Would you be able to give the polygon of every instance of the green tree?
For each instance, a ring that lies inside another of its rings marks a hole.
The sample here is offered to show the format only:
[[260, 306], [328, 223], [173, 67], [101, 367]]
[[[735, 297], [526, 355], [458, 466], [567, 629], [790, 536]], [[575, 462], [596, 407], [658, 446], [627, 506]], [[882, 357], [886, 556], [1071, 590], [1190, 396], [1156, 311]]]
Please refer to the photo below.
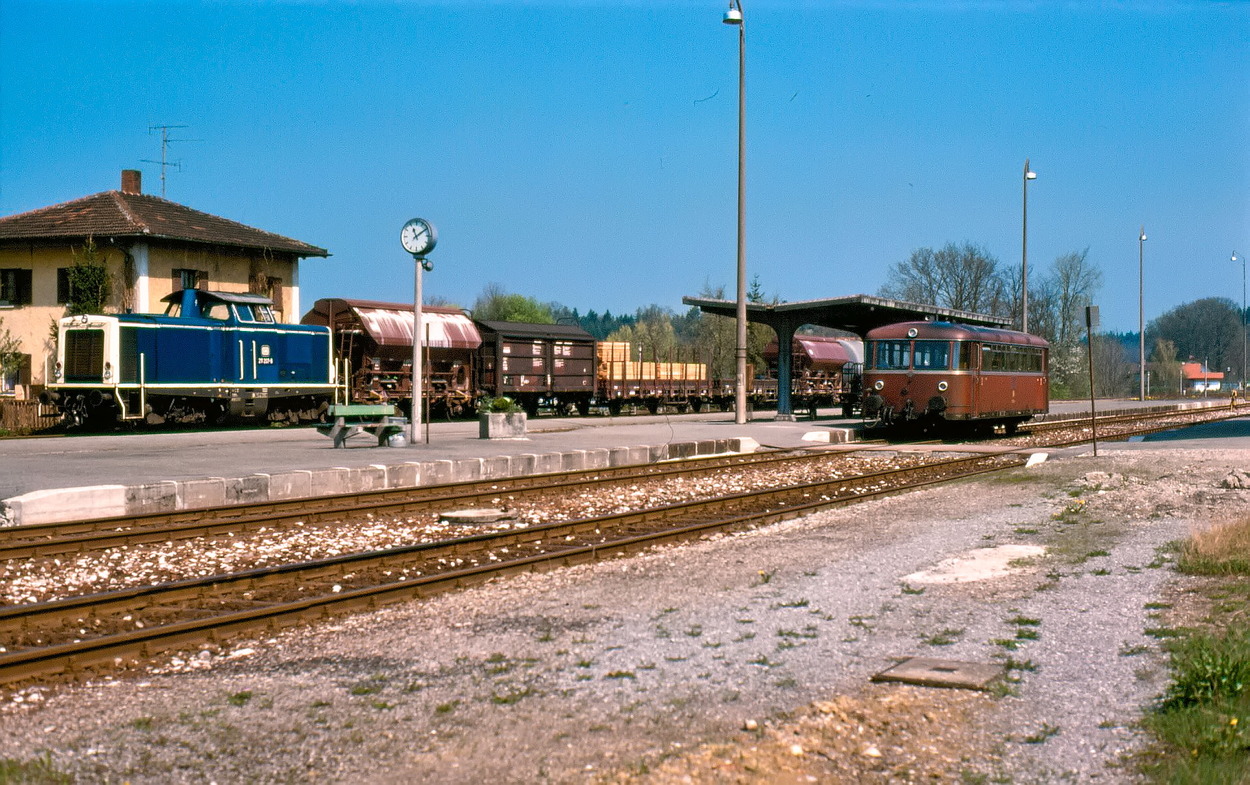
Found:
[[1175, 307], [1149, 323], [1146, 334], [1147, 342], [1153, 345], [1160, 339], [1172, 342], [1181, 361], [1189, 359], [1208, 363], [1211, 370], [1234, 369], [1234, 374], [1241, 369], [1243, 350], [1239, 307], [1227, 298], [1213, 297], [1198, 300]]
[[79, 249], [72, 251], [73, 263], [67, 270], [69, 293], [69, 300], [67, 306], [67, 315], [98, 314], [103, 312], [112, 295], [112, 277], [108, 270], [105, 257], [97, 247], [92, 237], [88, 237], [84, 245]]
[[485, 287], [482, 294], [476, 300], [472, 310], [474, 318], [483, 321], [511, 321], [544, 324], [555, 324], [556, 322], [551, 306], [525, 296], [506, 292], [500, 285], [492, 283]]
[[20, 370], [26, 355], [21, 351], [21, 341], [13, 336], [8, 329], [3, 327], [3, 319], [0, 317], [0, 377], [5, 377]]

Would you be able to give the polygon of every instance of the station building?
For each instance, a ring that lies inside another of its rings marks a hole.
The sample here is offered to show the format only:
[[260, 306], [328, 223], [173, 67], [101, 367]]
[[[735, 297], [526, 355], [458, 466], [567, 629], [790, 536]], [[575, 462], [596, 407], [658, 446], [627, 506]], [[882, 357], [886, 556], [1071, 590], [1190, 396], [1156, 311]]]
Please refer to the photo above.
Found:
[[34, 399], [46, 384], [48, 359], [54, 356], [52, 324], [66, 314], [70, 300], [70, 269], [90, 242], [107, 269], [111, 284], [105, 312], [163, 313], [162, 297], [185, 287], [270, 296], [277, 320], [297, 324], [302, 313], [299, 290], [299, 261], [304, 258], [329, 256], [326, 249], [210, 214], [142, 192], [141, 171], [122, 170], [120, 190], [106, 191], [55, 205], [0, 218], [0, 338], [6, 331], [19, 341], [23, 358], [19, 369], [0, 375], [0, 395]]

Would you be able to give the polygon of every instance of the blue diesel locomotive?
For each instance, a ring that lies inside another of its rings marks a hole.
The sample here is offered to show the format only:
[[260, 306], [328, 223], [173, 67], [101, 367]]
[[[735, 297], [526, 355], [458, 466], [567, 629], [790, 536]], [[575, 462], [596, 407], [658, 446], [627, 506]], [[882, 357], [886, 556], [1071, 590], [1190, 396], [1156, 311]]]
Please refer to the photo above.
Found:
[[269, 298], [259, 295], [186, 289], [163, 298], [168, 305], [165, 314], [78, 315], [60, 319], [56, 362], [42, 400], [59, 408], [68, 427], [104, 427], [119, 422], [219, 424], [235, 419], [299, 422], [319, 419], [327, 409], [336, 388], [328, 327], [276, 323]]

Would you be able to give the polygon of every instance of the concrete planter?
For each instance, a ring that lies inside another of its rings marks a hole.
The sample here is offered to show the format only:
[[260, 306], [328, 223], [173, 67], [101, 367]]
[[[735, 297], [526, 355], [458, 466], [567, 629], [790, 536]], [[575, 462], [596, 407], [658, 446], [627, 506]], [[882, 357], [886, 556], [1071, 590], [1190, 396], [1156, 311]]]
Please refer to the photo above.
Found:
[[479, 415], [479, 437], [485, 439], [514, 438], [523, 438], [527, 432], [527, 416], [525, 412], [516, 413], [485, 413]]

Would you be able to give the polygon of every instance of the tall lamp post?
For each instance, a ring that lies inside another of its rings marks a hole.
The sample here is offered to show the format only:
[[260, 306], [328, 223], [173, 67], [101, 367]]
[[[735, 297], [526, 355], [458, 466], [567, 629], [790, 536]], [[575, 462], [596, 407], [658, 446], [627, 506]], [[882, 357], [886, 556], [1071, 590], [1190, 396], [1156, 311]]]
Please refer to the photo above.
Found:
[[1146, 398], [1145, 381], [1144, 320], [1144, 268], [1143, 264], [1144, 254], [1144, 243], [1147, 238], [1142, 224], [1139, 233], [1139, 400], [1144, 402]]
[[747, 423], [746, 410], [747, 395], [746, 390], [747, 329], [745, 235], [745, 26], [741, 0], [731, 0], [723, 18], [725, 24], [737, 26], [739, 35], [738, 80], [739, 95], [738, 118], [738, 180], [737, 203], [737, 264], [735, 410], [735, 424]]
[[1023, 332], [1028, 332], [1028, 303], [1027, 280], [1027, 187], [1030, 180], [1036, 179], [1036, 173], [1030, 170], [1029, 158], [1026, 158], [1023, 171], [1023, 217], [1022, 224], [1023, 228], [1022, 249], [1022, 317], [1021, 328]]
[[1239, 258], [1234, 250], [1231, 257], [1231, 261], [1235, 263], [1241, 261], [1243, 268], [1243, 305], [1242, 312], [1243, 346], [1243, 367], [1241, 373], [1241, 385], [1244, 392], [1245, 386], [1247, 368], [1247, 336], [1246, 313], [1246, 262], [1244, 257]]
[[423, 271], [432, 271], [432, 263], [425, 257], [437, 244], [437, 232], [432, 223], [420, 218], [413, 218], [404, 224], [401, 230], [401, 243], [404, 249], [412, 255], [414, 263], [414, 309], [412, 363], [412, 398], [409, 437], [410, 444], [417, 444], [422, 418], [423, 394], [422, 361], [422, 312], [423, 300], [422, 283]]

